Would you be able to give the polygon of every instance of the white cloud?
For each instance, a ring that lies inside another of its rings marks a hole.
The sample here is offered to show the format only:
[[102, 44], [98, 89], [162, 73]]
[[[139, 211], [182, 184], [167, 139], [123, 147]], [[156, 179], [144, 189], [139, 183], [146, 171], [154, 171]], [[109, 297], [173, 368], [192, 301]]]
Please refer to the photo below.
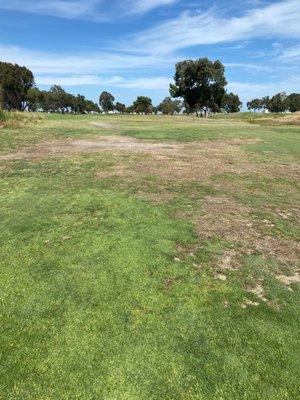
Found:
[[132, 3], [132, 7], [129, 7], [130, 4], [126, 3], [126, 8], [129, 9], [129, 13], [136, 14], [143, 14], [148, 12], [156, 8], [163, 6], [169, 6], [174, 4], [179, 0], [133, 0]]
[[0, 46], [0, 59], [4, 60], [7, 62], [17, 63], [21, 65], [25, 65], [29, 68], [36, 74], [40, 74], [44, 73], [51, 74], [83, 74], [87, 75], [94, 74], [101, 74], [115, 70], [126, 70], [142, 68], [151, 68], [160, 67], [164, 65], [173, 65], [176, 60], [172, 57], [167, 57], [163, 58], [153, 55], [145, 55], [147, 56], [120, 53], [96, 52], [92, 52], [84, 54], [61, 54], [33, 51], [15, 46]]
[[86, 86], [90, 85], [95, 86], [103, 86], [123, 88], [133, 89], [167, 91], [171, 80], [171, 79], [167, 77], [160, 77], [129, 79], [122, 77], [118, 76], [106, 77], [101, 77], [98, 75], [83, 75], [36, 75], [36, 81], [37, 85], [43, 85], [50, 86], [57, 84], [63, 86]]
[[219, 16], [218, 11], [213, 9], [205, 13], [196, 13], [198, 14], [185, 13], [181, 16], [158, 25], [150, 29], [140, 33], [133, 39], [131, 48], [152, 52], [154, 48], [156, 53], [167, 53], [180, 49], [198, 45], [211, 44], [241, 40], [248, 40], [254, 38], [298, 38], [300, 35], [300, 0], [287, 0], [251, 10], [239, 17], [225, 18]]
[[264, 65], [258, 64], [243, 63], [239, 63], [235, 62], [237, 63], [226, 63], [224, 64], [226, 68], [234, 68], [243, 69], [255, 72], [270, 72], [274, 71], [274, 67], [273, 69], [271, 66], [263, 64]]
[[159, 90], [164, 91], [168, 90], [170, 82], [173, 80], [167, 77], [154, 77], [150, 78], [146, 77], [147, 78], [127, 79], [123, 78], [110, 83], [111, 85], [112, 86], [126, 88], [134, 89], [149, 90]]
[[287, 61], [299, 61], [300, 59], [300, 45], [296, 45], [287, 48], [283, 50], [280, 56], [281, 59]]
[[164, 6], [169, 6], [180, 0], [129, 0], [125, 2], [122, 0], [117, 0], [113, 2], [110, 0], [0, 0], [0, 9], [12, 10], [17, 11], [35, 14], [52, 16], [61, 18], [76, 19], [109, 20], [112, 18], [120, 17], [130, 15], [142, 15], [156, 8]]
[[276, 82], [256, 83], [236, 82], [229, 82], [228, 87], [228, 91], [231, 92], [238, 93], [244, 104], [246, 107], [246, 102], [254, 98], [260, 98], [267, 95], [272, 96], [277, 93], [281, 92], [285, 92], [290, 93], [295, 92], [300, 93], [300, 79], [299, 75], [292, 75], [287, 78], [280, 80]]
[[103, 84], [104, 81], [100, 79], [97, 75], [37, 75], [35, 78], [36, 83], [38, 86], [41, 85], [51, 86], [55, 84], [63, 86], [77, 86], [98, 85]]
[[91, 17], [96, 10], [96, 6], [103, 2], [100, 0], [31, 0], [0, 0], [0, 8], [3, 9], [12, 10], [36, 14], [47, 15], [63, 18], [68, 18], [72, 19], [76, 18]]

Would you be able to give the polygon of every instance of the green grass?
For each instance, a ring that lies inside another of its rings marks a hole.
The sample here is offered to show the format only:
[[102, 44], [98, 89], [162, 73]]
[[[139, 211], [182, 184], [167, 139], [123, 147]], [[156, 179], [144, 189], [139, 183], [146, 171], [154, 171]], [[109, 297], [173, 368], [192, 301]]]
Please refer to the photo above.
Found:
[[[64, 155], [33, 160], [0, 161], [0, 255], [1, 276], [0, 281], [0, 399], [10, 400], [125, 399], [131, 400], [168, 399], [226, 400], [297, 399], [299, 387], [299, 356], [297, 339], [299, 331], [299, 290], [295, 284], [292, 292], [275, 278], [274, 272], [285, 267], [272, 258], [267, 259], [260, 254], [241, 254], [239, 270], [226, 272], [226, 282], [215, 278], [219, 257], [228, 249], [238, 249], [235, 244], [221, 238], [199, 239], [192, 219], [177, 216], [189, 208], [191, 214], [200, 213], [205, 196], [226, 195], [254, 208], [255, 218], [273, 218], [272, 236], [296, 239], [299, 232], [298, 221], [281, 221], [275, 214], [267, 215], [263, 208], [266, 201], [272, 207], [291, 207], [300, 198], [292, 179], [274, 179], [268, 176], [228, 174], [216, 175], [208, 182], [174, 182], [142, 173], [129, 177], [96, 178], [99, 172], [108, 172], [120, 162], [130, 167], [146, 155], [123, 156], [107, 153]], [[48, 140], [112, 134], [131, 135], [139, 138], [156, 140], [169, 139], [182, 141], [236, 137], [260, 138], [262, 143], [244, 146], [253, 162], [284, 162], [295, 163], [298, 133], [296, 127], [260, 127], [238, 120], [201, 121], [186, 117], [153, 117], [63, 116], [51, 115], [39, 124], [16, 129], [0, 129], [0, 144], [2, 153]], [[267, 298], [278, 307], [272, 307], [246, 292], [246, 286], [263, 280]], [[172, 195], [169, 201], [157, 203], [142, 198], [137, 194], [141, 191], [157, 194], [166, 192]], [[119, 125], [113, 132], [97, 128], [87, 123], [95, 119]], [[240, 308], [245, 298], [260, 302], [258, 307]], [[215, 183], [227, 181], [233, 189], [216, 189]], [[262, 153], [265, 148], [273, 153]]]

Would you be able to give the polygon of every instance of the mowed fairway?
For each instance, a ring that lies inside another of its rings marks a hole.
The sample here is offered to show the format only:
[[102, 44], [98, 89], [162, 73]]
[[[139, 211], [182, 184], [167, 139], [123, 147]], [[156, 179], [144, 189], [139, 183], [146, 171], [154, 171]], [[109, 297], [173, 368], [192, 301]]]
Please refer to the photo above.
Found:
[[220, 400], [297, 399], [299, 395], [299, 272], [297, 265], [299, 233], [299, 178], [300, 128], [291, 117], [251, 117], [242, 115], [207, 119], [184, 116], [47, 116], [39, 123], [0, 129], [0, 222], [0, 351], [0, 400], [145, 400], [178, 399]]

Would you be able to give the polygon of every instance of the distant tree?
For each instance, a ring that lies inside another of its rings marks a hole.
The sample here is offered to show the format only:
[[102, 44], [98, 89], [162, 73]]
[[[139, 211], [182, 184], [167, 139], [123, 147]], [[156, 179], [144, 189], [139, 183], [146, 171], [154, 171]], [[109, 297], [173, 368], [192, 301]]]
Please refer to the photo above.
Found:
[[43, 93], [37, 88], [32, 88], [30, 89], [29, 89], [26, 95], [26, 104], [28, 111], [33, 111], [31, 112], [37, 111], [40, 107], [42, 110], [43, 106]]
[[269, 101], [268, 107], [271, 112], [273, 112], [277, 113], [286, 111], [288, 108], [288, 100], [287, 96], [285, 92], [281, 92], [283, 93], [279, 93], [273, 96]]
[[156, 116], [160, 110], [159, 111], [159, 106], [152, 106], [152, 114], [153, 112]]
[[261, 99], [256, 98], [248, 102], [247, 103], [247, 108], [250, 110], [256, 111], [264, 109], [264, 110], [269, 109], [270, 103], [270, 101], [269, 96], [266, 96]]
[[141, 114], [148, 114], [152, 113], [153, 110], [152, 101], [149, 97], [145, 96], [139, 96], [135, 101], [133, 104], [133, 108], [136, 113]]
[[95, 112], [97, 113], [101, 113], [101, 111], [98, 105], [99, 104], [94, 103], [94, 102], [89, 100], [85, 100], [85, 109], [87, 113]]
[[175, 113], [179, 113], [181, 110], [182, 106], [182, 102], [179, 100], [172, 100], [172, 98], [170, 97], [166, 97], [159, 105], [156, 109], [166, 115], [172, 115]]
[[71, 108], [72, 112], [79, 114], [84, 114], [86, 111], [86, 101], [85, 96], [79, 94], [76, 96], [72, 96], [71, 99]]
[[232, 93], [226, 93], [224, 97], [222, 107], [226, 112], [230, 113], [234, 113], [239, 112], [242, 105], [242, 103], [239, 98], [239, 96]]
[[117, 111], [122, 114], [124, 114], [126, 112], [126, 108], [125, 104], [118, 102], [117, 102], [115, 106], [116, 111]]
[[222, 63], [218, 60], [213, 62], [206, 58], [201, 58], [197, 60], [186, 60], [176, 64], [176, 70], [174, 79], [176, 84], [170, 84], [170, 92], [171, 96], [177, 98], [182, 97], [192, 112], [197, 112], [202, 111], [206, 116], [210, 109], [216, 106], [220, 107], [225, 93], [225, 87], [227, 83], [224, 74], [225, 69]]
[[261, 102], [261, 108], [265, 110], [268, 110], [270, 106], [270, 100], [269, 96], [265, 96], [260, 100]]
[[68, 108], [70, 108], [72, 103], [72, 99], [71, 95], [66, 92], [62, 87], [58, 85], [53, 85], [47, 95], [48, 106], [52, 112], [58, 112], [63, 114], [68, 111]]
[[115, 109], [114, 102], [115, 99], [113, 95], [108, 92], [104, 91], [103, 91], [100, 96], [99, 101], [100, 106], [105, 113], [112, 111]]
[[0, 104], [2, 108], [10, 110], [24, 110], [26, 106], [26, 96], [29, 89], [33, 88], [35, 83], [33, 75], [31, 71], [25, 67], [22, 67], [16, 64], [12, 64], [3, 62], [0, 62]]
[[126, 113], [129, 114], [133, 114], [135, 110], [134, 111], [134, 106], [132, 105], [127, 107], [126, 108]]
[[287, 104], [288, 108], [289, 111], [294, 112], [300, 111], [300, 94], [298, 93], [292, 93], [288, 96], [287, 100]]
[[255, 98], [257, 99], [252, 99], [251, 101], [247, 102], [247, 106], [248, 110], [251, 110], [256, 111], [261, 109], [261, 99]]

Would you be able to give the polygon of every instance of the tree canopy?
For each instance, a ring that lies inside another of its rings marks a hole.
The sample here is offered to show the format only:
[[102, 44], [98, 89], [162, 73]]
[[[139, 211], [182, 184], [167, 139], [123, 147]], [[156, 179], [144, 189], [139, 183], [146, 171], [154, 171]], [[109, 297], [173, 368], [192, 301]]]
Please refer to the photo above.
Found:
[[29, 89], [33, 88], [35, 84], [33, 75], [31, 71], [25, 67], [22, 67], [16, 64], [0, 62], [0, 103], [2, 108], [9, 110], [18, 110], [23, 111], [26, 105], [25, 102], [27, 94]]
[[158, 106], [156, 109], [156, 110], [161, 112], [166, 115], [173, 115], [174, 113], [178, 113], [181, 111], [182, 107], [182, 102], [179, 100], [172, 100], [172, 98], [170, 97], [166, 97]]
[[122, 114], [126, 112], [126, 105], [122, 103], [118, 102], [117, 101], [115, 107], [116, 111], [117, 111]]
[[224, 75], [225, 69], [223, 65], [219, 60], [215, 61], [211, 61], [207, 58], [201, 58], [197, 60], [186, 60], [176, 64], [176, 70], [174, 78], [175, 83], [170, 85], [170, 92], [171, 96], [176, 98], [181, 97], [192, 112], [198, 112], [199, 110], [203, 110], [205, 114], [211, 109], [218, 107], [220, 109], [225, 93], [225, 87], [227, 83]]
[[232, 93], [226, 93], [223, 100], [222, 107], [226, 112], [231, 113], [235, 113], [240, 111], [240, 107], [241, 108], [243, 103], [240, 101], [239, 96]]
[[276, 94], [272, 97], [266, 96], [261, 99], [254, 99], [248, 102], [247, 105], [248, 109], [256, 111], [264, 109], [273, 112], [278, 113], [288, 111], [293, 112], [300, 111], [300, 94], [296, 93], [292, 93], [288, 96], [285, 92], [281, 92]]
[[139, 114], [148, 114], [152, 113], [153, 110], [152, 101], [149, 97], [145, 96], [140, 96], [134, 101], [133, 106], [133, 111]]
[[106, 91], [103, 91], [100, 96], [99, 98], [99, 102], [100, 106], [105, 113], [106, 113], [115, 109], [114, 100], [115, 100], [114, 96], [110, 93]]
[[288, 97], [288, 103], [289, 109], [291, 112], [295, 112], [300, 111], [300, 94], [298, 93], [291, 93]]

